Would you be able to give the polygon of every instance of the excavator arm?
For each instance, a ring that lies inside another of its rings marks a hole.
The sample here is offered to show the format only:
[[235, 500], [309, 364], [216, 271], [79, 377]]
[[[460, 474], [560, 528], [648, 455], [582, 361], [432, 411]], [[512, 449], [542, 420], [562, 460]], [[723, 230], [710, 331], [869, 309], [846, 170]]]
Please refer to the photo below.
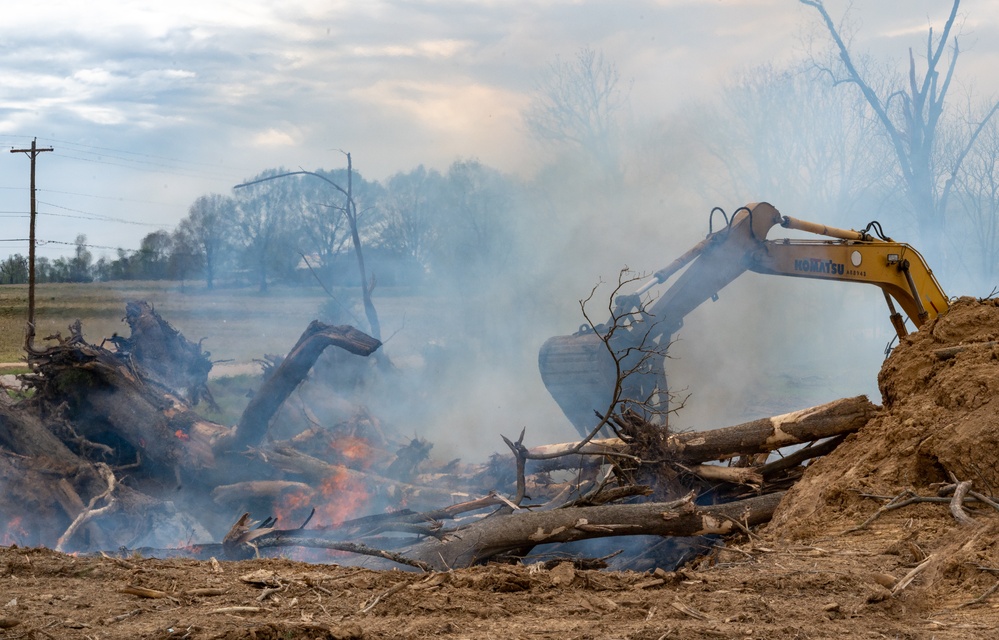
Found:
[[894, 299], [917, 328], [949, 307], [947, 298], [922, 256], [912, 247], [906, 244], [889, 241], [850, 241], [782, 240], [764, 242], [760, 249], [751, 256], [748, 269], [759, 273], [872, 284], [882, 289], [891, 313], [890, 317], [898, 335], [902, 338], [908, 333], [901, 316], [894, 308]]
[[[593, 412], [608, 411], [621, 371], [629, 371], [628, 362], [610, 354], [636, 353], [655, 344], [663, 349], [682, 325], [684, 317], [746, 271], [785, 276], [864, 283], [880, 287], [884, 293], [892, 324], [900, 337], [908, 333], [903, 318], [894, 306], [896, 301], [917, 328], [948, 309], [948, 299], [921, 255], [913, 247], [861, 231], [838, 229], [784, 216], [768, 203], [758, 203], [739, 208], [719, 231], [712, 232], [701, 242], [655, 274], [632, 294], [620, 296], [615, 302], [615, 312], [607, 326], [629, 317], [628, 327], [616, 326], [612, 339], [605, 341], [607, 327], [584, 327], [574, 335], [552, 337], [540, 348], [539, 365], [544, 383], [565, 414], [584, 436], [597, 421]], [[631, 376], [617, 395], [625, 403], [640, 404], [650, 397], [666, 398], [665, 375], [659, 358], [659, 367]], [[819, 235], [824, 239], [765, 239], [772, 228], [778, 225]], [[650, 305], [643, 302], [646, 293], [677, 275], [675, 281]]]

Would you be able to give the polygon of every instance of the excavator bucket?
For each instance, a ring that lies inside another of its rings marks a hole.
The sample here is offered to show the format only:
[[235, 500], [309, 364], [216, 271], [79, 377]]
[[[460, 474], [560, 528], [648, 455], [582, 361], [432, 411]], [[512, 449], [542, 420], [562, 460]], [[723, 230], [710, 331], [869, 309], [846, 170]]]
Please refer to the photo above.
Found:
[[[631, 408], [662, 417], [668, 409], [665, 374], [661, 356], [673, 335], [682, 325], [684, 317], [747, 269], [747, 255], [760, 246], [769, 229], [780, 221], [780, 214], [768, 203], [760, 203], [741, 208], [725, 228], [712, 234], [656, 274], [630, 298], [629, 307], [643, 319], [630, 327], [617, 327], [613, 349], [621, 358], [622, 385], [621, 402]], [[605, 343], [591, 330], [583, 330], [573, 335], [554, 337], [545, 342], [539, 353], [539, 367], [543, 382], [564, 413], [580, 433], [586, 437], [599, 420], [594, 411], [602, 415], [622, 407], [610, 407], [617, 382], [617, 367]], [[684, 271], [658, 299], [643, 302], [641, 297], [654, 286], [664, 283], [686, 266]], [[622, 313], [616, 316], [637, 319], [636, 315]], [[655, 350], [661, 357], [647, 358]]]
[[592, 331], [587, 333], [552, 337], [543, 344], [539, 353], [539, 368], [543, 382], [553, 398], [581, 435], [585, 437], [600, 420], [596, 412], [604, 416], [608, 411], [616, 381], [616, 367], [604, 342]]

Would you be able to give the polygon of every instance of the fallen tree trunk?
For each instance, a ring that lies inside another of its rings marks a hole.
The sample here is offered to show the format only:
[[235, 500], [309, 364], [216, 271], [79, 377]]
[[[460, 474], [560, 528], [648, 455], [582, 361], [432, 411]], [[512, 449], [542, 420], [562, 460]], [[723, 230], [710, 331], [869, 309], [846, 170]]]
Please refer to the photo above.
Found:
[[703, 462], [772, 451], [787, 446], [806, 443], [859, 430], [875, 415], [878, 409], [865, 395], [837, 400], [818, 406], [772, 417], [755, 420], [735, 426], [710, 431], [678, 434], [669, 436], [669, 444], [679, 459], [685, 462]]
[[[675, 461], [685, 465], [691, 465], [772, 451], [789, 446], [807, 443], [857, 431], [873, 417], [879, 409], [865, 395], [837, 400], [810, 408], [713, 430], [664, 434], [660, 449], [669, 453]], [[594, 439], [580, 448], [576, 442], [543, 445], [528, 449], [528, 459], [541, 458], [558, 458], [560, 468], [574, 468], [580, 466], [583, 457], [632, 453], [631, 443], [619, 438]], [[659, 426], [649, 425], [651, 429], [662, 430]]]
[[553, 510], [544, 512], [515, 513], [508, 516], [483, 520], [469, 526], [442, 541], [428, 540], [408, 549], [399, 551], [405, 556], [426, 563], [438, 571], [473, 565], [501, 553], [541, 544], [576, 541], [598, 537], [634, 535], [689, 536], [732, 533], [741, 526], [752, 526], [769, 521], [784, 494], [775, 493], [721, 505], [695, 506], [689, 498], [668, 503], [618, 504]]
[[588, 507], [575, 507], [536, 512], [521, 511], [492, 515], [468, 525], [427, 538], [422, 542], [390, 552], [356, 542], [347, 543], [334, 531], [250, 529], [245, 526], [246, 514], [233, 528], [225, 543], [227, 558], [252, 557], [256, 549], [294, 546], [332, 549], [373, 555], [426, 570], [446, 571], [480, 564], [498, 555], [513, 551], [523, 552], [537, 545], [570, 542], [600, 537], [646, 535], [693, 537], [712, 534], [724, 535], [769, 521], [784, 494], [774, 493], [720, 505], [696, 506], [691, 495], [669, 503], [611, 504]]

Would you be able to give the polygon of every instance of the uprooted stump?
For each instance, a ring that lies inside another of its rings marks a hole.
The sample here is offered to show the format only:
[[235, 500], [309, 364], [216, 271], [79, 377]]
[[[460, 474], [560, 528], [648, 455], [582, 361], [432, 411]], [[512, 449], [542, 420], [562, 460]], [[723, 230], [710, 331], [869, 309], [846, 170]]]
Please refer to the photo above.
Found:
[[[170, 529], [165, 520], [183, 521], [172, 540], [180, 541], [193, 532], [203, 539], [206, 532], [197, 520], [216, 516], [217, 507], [209, 501], [214, 487], [240, 480], [276, 480], [283, 471], [265, 462], [247, 464], [247, 447], [263, 439], [275, 411], [306, 376], [320, 353], [329, 346], [339, 346], [364, 356], [378, 348], [381, 343], [350, 327], [335, 327], [312, 322], [278, 371], [259, 392], [237, 426], [226, 426], [201, 417], [193, 408], [193, 400], [205, 395], [191, 390], [205, 383], [210, 363], [200, 348], [184, 338], [143, 302], [129, 303], [127, 317], [135, 332], [128, 338], [114, 337], [108, 346], [86, 343], [79, 321], [70, 326], [69, 337], [51, 336], [45, 346], [27, 343], [29, 373], [22, 376], [27, 398], [0, 406], [0, 472], [16, 479], [4, 485], [16, 498], [3, 500], [8, 520], [40, 513], [60, 515], [48, 521], [48, 533], [39, 523], [21, 543], [54, 546], [59, 526], [70, 525], [61, 543], [68, 548], [112, 548], [143, 539], [143, 526]], [[131, 520], [102, 531], [94, 519], [127, 518], [131, 509]], [[45, 471], [20, 477], [16, 469], [26, 467]], [[149, 518], [149, 508], [162, 510], [162, 517]], [[169, 359], [165, 354], [176, 347], [181, 354]], [[20, 526], [15, 533], [29, 533], [28, 527]]]
[[207, 387], [207, 378], [212, 366], [209, 353], [203, 351], [201, 343], [191, 342], [159, 315], [151, 305], [144, 301], [128, 301], [124, 321], [129, 325], [131, 335], [126, 338], [115, 335], [110, 339], [120, 356], [129, 358], [142, 370], [143, 376], [179, 393], [185, 401], [196, 407], [203, 398], [213, 407], [215, 403]]

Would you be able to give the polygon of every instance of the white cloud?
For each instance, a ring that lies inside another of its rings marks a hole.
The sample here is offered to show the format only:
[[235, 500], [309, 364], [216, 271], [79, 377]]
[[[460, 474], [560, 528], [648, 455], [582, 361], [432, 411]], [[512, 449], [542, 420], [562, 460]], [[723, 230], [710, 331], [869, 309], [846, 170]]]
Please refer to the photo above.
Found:
[[68, 110], [76, 115], [84, 121], [100, 125], [116, 125], [125, 123], [128, 119], [121, 110], [113, 107], [92, 105], [88, 104], [77, 104], [68, 106]]
[[112, 80], [112, 74], [104, 68], [90, 68], [77, 71], [72, 75], [73, 79], [83, 84], [90, 85], [108, 85]]
[[292, 133], [274, 128], [271, 128], [253, 135], [252, 142], [254, 146], [263, 147], [275, 147], [294, 146], [299, 143], [297, 132]]
[[497, 126], [508, 126], [519, 118], [520, 109], [525, 105], [525, 97], [521, 94], [478, 83], [452, 84], [401, 80], [397, 81], [385, 80], [351, 92], [352, 97], [369, 104], [373, 107], [392, 112], [394, 116], [414, 118], [419, 124], [433, 129], [471, 138], [475, 137], [484, 123], [483, 118], [489, 118]]
[[467, 41], [451, 39], [421, 41], [411, 44], [380, 44], [352, 46], [349, 50], [350, 54], [361, 58], [380, 57], [433, 57], [448, 58], [456, 55], [469, 48], [473, 44]]

